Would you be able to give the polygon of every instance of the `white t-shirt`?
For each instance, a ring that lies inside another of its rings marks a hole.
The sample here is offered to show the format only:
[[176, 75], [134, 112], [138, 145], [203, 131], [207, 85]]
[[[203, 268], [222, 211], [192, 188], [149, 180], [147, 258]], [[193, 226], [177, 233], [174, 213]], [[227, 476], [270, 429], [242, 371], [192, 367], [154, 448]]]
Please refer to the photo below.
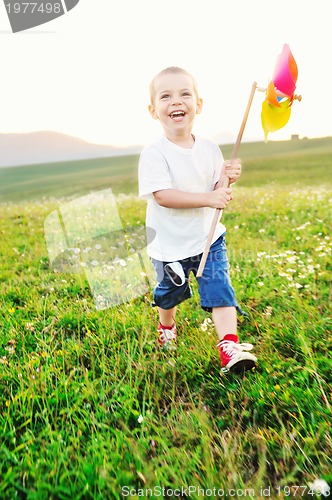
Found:
[[[211, 192], [220, 176], [224, 160], [218, 145], [206, 139], [196, 137], [194, 145], [191, 149], [181, 147], [168, 140], [166, 136], [162, 136], [157, 142], [144, 148], [140, 155], [139, 166], [139, 196], [148, 200], [146, 220], [148, 243], [147, 252], [150, 257], [160, 261], [176, 261], [200, 254], [204, 251], [205, 246], [215, 212], [212, 208], [173, 209], [160, 206], [154, 198], [153, 193], [160, 190], [173, 189], [194, 193]], [[213, 238], [212, 243], [226, 230], [224, 225], [218, 222]]]

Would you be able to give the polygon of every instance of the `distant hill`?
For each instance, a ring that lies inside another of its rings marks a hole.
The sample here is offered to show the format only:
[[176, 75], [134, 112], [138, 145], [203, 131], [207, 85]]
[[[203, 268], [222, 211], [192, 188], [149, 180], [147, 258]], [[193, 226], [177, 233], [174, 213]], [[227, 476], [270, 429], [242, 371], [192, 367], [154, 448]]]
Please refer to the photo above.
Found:
[[[59, 198], [84, 195], [101, 189], [111, 188], [115, 194], [122, 193], [137, 193], [137, 174], [139, 155], [126, 155], [104, 158], [95, 158], [80, 160], [0, 168], [0, 202], [12, 202], [49, 197]], [[332, 138], [281, 141], [272, 141], [266, 144], [262, 142], [242, 143], [239, 154], [243, 162], [243, 173], [239, 182], [239, 186], [248, 187], [255, 187], [263, 185], [272, 186], [275, 181], [280, 185], [305, 185], [310, 186], [325, 185], [331, 187], [332, 179]], [[221, 147], [225, 158], [230, 158], [233, 145], [226, 145]], [[249, 201], [256, 204], [256, 199]]]
[[126, 148], [120, 148], [109, 145], [101, 145], [93, 144], [78, 138], [52, 131], [40, 131], [29, 133], [20, 133], [0, 134], [0, 167], [4, 167], [66, 161], [71, 160], [75, 160], [137, 154], [141, 151], [142, 146], [134, 146]]

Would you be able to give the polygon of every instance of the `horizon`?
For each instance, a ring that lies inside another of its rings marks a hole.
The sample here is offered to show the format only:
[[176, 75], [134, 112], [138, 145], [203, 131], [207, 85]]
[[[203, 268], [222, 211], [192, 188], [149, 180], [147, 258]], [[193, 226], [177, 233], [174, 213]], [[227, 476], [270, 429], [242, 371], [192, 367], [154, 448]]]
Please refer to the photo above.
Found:
[[[66, 148], [61, 148], [61, 144], [55, 143], [48, 145], [46, 141], [41, 143], [42, 147], [39, 151], [38, 146], [31, 148], [31, 145], [36, 146], [32, 141], [25, 150], [26, 143], [20, 143], [21, 136], [35, 134], [39, 132], [30, 132], [26, 134], [6, 134], [0, 133], [0, 140], [2, 135], [14, 135], [18, 136], [18, 142], [5, 145], [2, 150], [3, 154], [0, 160], [0, 169], [34, 167], [65, 163], [112, 159], [139, 156], [144, 145], [130, 145], [126, 147], [117, 147], [113, 145], [93, 144], [82, 140], [82, 149], [81, 146], [81, 139], [56, 132], [60, 137], [59, 141], [69, 139], [69, 142], [65, 143]], [[296, 136], [286, 139], [280, 139], [266, 142], [262, 140], [248, 140], [242, 141], [243, 148], [239, 156], [244, 160], [251, 152], [251, 147], [260, 146], [264, 148], [280, 143], [280, 154], [289, 150], [297, 149], [296, 145], [308, 141], [316, 142], [315, 148], [318, 146], [316, 141], [327, 141], [332, 139], [332, 136], [317, 137], [313, 138], [305, 137], [300, 137]], [[229, 142], [218, 143], [219, 148], [220, 147], [225, 159], [230, 157], [235, 141]], [[272, 150], [267, 148], [266, 154], [278, 154], [278, 149], [272, 146]], [[49, 134], [52, 141], [52, 132], [43, 131]], [[285, 145], [294, 143], [290, 148]], [[15, 157], [13, 151], [18, 152]], [[246, 146], [250, 148], [246, 150]]]
[[[144, 147], [144, 144], [134, 143], [121, 145], [112, 143], [101, 143], [90, 141], [84, 138], [56, 130], [34, 130], [23, 132], [0, 132], [0, 136], [9, 135], [23, 136], [41, 134], [52, 134], [61, 136], [82, 142], [89, 145], [98, 146], [103, 146], [121, 150], [136, 147]], [[281, 138], [274, 138], [272, 133], [269, 135], [268, 142], [282, 142], [294, 140], [305, 140], [326, 139], [332, 137], [332, 135], [312, 136], [302, 136], [296, 133], [291, 133], [289, 137]], [[236, 141], [236, 135], [228, 131], [221, 131], [216, 135], [228, 137], [227, 141], [220, 142], [213, 139], [209, 139], [219, 144], [230, 145]], [[265, 142], [263, 137], [244, 137], [240, 143]]]

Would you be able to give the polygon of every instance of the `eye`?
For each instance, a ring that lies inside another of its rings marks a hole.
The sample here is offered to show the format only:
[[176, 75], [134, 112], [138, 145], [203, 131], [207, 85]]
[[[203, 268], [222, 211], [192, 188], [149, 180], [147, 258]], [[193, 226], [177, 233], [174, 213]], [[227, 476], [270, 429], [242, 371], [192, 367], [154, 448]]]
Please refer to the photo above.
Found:
[[168, 99], [170, 97], [169, 94], [162, 94], [160, 97], [161, 100], [166, 99]]
[[186, 91], [182, 93], [182, 96], [191, 96], [192, 94], [188, 91]]

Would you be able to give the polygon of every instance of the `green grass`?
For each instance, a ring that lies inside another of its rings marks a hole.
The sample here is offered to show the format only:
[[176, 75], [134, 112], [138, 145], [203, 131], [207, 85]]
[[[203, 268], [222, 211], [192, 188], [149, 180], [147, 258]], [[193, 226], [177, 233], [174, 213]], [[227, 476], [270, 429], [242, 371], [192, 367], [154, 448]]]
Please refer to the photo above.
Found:
[[[279, 153], [277, 143], [243, 145], [244, 175], [234, 190], [234, 199], [224, 215], [233, 283], [241, 307], [249, 313], [249, 320], [240, 320], [239, 329], [242, 340], [254, 343], [259, 362], [256, 370], [245, 377], [221, 375], [214, 330], [209, 315], [200, 309], [197, 288], [193, 281], [193, 297], [178, 309], [179, 348], [174, 358], [158, 352], [155, 347], [156, 311], [150, 307], [151, 291], [133, 301], [102, 311], [96, 311], [86, 276], [56, 272], [50, 267], [44, 235], [44, 220], [51, 211], [74, 197], [74, 186], [79, 194], [114, 186], [112, 174], [104, 175], [110, 165], [106, 159], [99, 181], [90, 170], [71, 169], [72, 180], [81, 177], [82, 185], [70, 186], [63, 171], [55, 179], [39, 178], [40, 185], [31, 181], [30, 188], [19, 195], [19, 169], [14, 182], [6, 168], [6, 195], [1, 211], [0, 381], [0, 499], [121, 499], [129, 488], [136, 490], [138, 499], [143, 488], [152, 490], [152, 498], [158, 498], [158, 487], [171, 490], [191, 487], [230, 490], [234, 497], [259, 498], [261, 489], [270, 488], [270, 498], [294, 497], [295, 487], [288, 496], [286, 487], [306, 485], [316, 478], [329, 476], [331, 472], [332, 440], [331, 431], [331, 224], [331, 141], [295, 141], [281, 144]], [[116, 198], [123, 227], [141, 227], [144, 223], [145, 203], [130, 194]], [[132, 159], [123, 165], [113, 160], [113, 172], [119, 183], [114, 191], [125, 192], [130, 184], [136, 189]], [[33, 167], [38, 178], [43, 167]], [[199, 498], [197, 491], [190, 498]]]

